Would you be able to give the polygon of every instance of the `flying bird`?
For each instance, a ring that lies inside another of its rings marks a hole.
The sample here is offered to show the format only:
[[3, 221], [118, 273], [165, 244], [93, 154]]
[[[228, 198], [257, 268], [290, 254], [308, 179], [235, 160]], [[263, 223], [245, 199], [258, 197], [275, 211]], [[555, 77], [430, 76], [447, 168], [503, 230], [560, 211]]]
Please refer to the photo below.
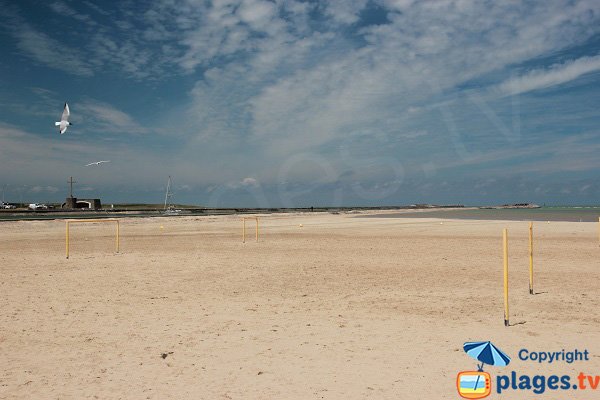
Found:
[[69, 115], [70, 117], [70, 112], [69, 107], [67, 103], [65, 103], [63, 112], [61, 117], [61, 121], [55, 122], [55, 126], [59, 126], [59, 131], [61, 135], [66, 132], [68, 126], [73, 125], [73, 124], [68, 121]]
[[111, 161], [109, 160], [103, 160], [95, 162], [94, 162], [87, 164], [86, 165], [86, 166], [97, 165], [104, 163], [107, 163]]

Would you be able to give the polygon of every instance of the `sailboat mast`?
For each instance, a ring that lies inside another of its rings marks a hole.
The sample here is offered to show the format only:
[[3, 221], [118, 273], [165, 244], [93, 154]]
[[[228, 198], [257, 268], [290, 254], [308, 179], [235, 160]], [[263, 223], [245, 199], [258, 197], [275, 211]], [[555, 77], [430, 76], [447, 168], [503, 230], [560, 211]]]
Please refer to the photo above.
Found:
[[164, 206], [164, 210], [168, 209], [167, 208], [167, 205], [168, 199], [170, 195], [171, 175], [170, 177], [169, 175], [168, 180], [167, 187], [165, 197]]

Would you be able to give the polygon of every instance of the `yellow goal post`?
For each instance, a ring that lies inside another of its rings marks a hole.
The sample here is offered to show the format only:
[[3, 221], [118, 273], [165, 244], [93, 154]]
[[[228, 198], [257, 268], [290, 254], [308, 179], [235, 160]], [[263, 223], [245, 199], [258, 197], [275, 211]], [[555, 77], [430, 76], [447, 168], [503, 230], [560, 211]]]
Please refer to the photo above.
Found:
[[243, 243], [245, 243], [246, 239], [246, 220], [255, 220], [256, 225], [255, 226], [255, 238], [257, 243], [259, 240], [259, 218], [257, 217], [242, 217], [242, 226], [243, 224], [242, 231], [242, 235]]
[[65, 235], [66, 258], [69, 259], [69, 253], [70, 231], [70, 224], [77, 223], [116, 223], [115, 248], [116, 253], [119, 253], [120, 237], [120, 227], [118, 219], [111, 219], [105, 218], [107, 219], [67, 219], [65, 226], [66, 226]]

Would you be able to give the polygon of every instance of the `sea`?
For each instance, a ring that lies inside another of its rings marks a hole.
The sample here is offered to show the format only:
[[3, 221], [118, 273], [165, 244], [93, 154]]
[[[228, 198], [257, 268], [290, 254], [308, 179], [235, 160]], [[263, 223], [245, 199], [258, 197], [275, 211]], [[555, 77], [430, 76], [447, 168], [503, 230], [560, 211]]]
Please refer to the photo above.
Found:
[[425, 210], [421, 212], [412, 212], [376, 214], [366, 216], [364, 217], [385, 218], [430, 218], [453, 219], [482, 220], [503, 220], [526, 221], [559, 221], [582, 222], [598, 222], [600, 217], [600, 206], [581, 206], [559, 207], [546, 206], [541, 208], [529, 209], [499, 209], [477, 208], [453, 209], [443, 209]]

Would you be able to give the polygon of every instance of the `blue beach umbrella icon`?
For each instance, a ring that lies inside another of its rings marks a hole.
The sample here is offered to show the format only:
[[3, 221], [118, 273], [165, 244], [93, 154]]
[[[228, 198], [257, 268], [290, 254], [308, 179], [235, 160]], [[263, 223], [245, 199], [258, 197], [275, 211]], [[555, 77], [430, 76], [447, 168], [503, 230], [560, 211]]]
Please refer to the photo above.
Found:
[[482, 363], [478, 368], [481, 372], [483, 369], [483, 365], [486, 364], [496, 366], [505, 366], [509, 364], [511, 359], [503, 352], [495, 346], [489, 341], [483, 342], [468, 342], [464, 343], [463, 348], [468, 355]]
[[[485, 364], [497, 366], [507, 366], [510, 362], [511, 359], [504, 353], [489, 341], [483, 342], [468, 342], [464, 343], [463, 348], [466, 353], [473, 358], [481, 362], [481, 365], [478, 365], [478, 371], [483, 371], [483, 365]], [[480, 376], [478, 375], [474, 387], [477, 388]]]

